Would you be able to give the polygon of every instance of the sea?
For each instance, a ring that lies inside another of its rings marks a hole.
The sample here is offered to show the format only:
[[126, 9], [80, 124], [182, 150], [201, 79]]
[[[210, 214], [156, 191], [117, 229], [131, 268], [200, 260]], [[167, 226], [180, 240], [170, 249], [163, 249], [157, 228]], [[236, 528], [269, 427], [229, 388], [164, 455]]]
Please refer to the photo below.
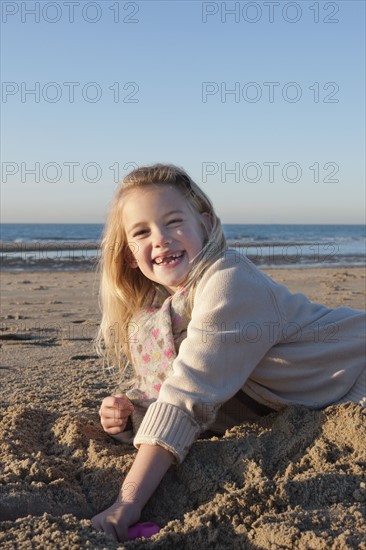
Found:
[[[268, 268], [316, 267], [339, 266], [366, 266], [366, 234], [364, 225], [335, 225], [223, 224], [224, 232], [229, 246], [235, 250], [238, 255], [245, 255], [258, 266]], [[100, 255], [100, 244], [103, 232], [103, 224], [0, 224], [0, 271], [90, 271], [96, 269]]]

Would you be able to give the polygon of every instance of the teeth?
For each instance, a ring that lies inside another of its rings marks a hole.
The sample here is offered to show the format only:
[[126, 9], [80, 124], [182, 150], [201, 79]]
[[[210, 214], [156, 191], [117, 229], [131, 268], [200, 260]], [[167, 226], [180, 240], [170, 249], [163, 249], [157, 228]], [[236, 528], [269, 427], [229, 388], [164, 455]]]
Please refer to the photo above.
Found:
[[161, 257], [157, 258], [154, 260], [157, 265], [159, 265], [163, 263], [170, 263], [176, 259], [181, 257], [182, 255], [182, 253], [178, 253], [170, 256], [167, 256], [163, 258]]

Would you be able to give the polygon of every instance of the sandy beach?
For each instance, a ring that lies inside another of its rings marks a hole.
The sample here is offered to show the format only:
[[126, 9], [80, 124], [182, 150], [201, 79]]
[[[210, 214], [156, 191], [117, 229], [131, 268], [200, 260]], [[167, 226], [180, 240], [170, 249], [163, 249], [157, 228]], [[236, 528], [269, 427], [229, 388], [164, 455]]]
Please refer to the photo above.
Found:
[[[136, 453], [135, 448], [115, 442], [103, 432], [99, 423], [98, 409], [102, 399], [114, 391], [115, 379], [102, 370], [102, 364], [92, 347], [100, 316], [98, 301], [98, 276], [91, 272], [3, 272], [1, 276], [1, 348], [0, 545], [2, 549], [59, 548], [114, 548], [237, 549], [366, 550], [366, 410], [352, 404], [328, 407], [325, 411], [312, 411], [302, 407], [293, 407], [251, 423], [245, 423], [227, 432], [224, 437], [197, 441], [182, 465], [172, 467], [143, 512], [142, 521], [154, 521], [162, 527], [161, 532], [150, 539], [119, 543], [92, 528], [89, 519], [113, 502]], [[295, 292], [303, 292], [312, 300], [333, 307], [342, 305], [365, 310], [365, 271], [362, 267], [333, 268], [273, 269], [263, 271]]]

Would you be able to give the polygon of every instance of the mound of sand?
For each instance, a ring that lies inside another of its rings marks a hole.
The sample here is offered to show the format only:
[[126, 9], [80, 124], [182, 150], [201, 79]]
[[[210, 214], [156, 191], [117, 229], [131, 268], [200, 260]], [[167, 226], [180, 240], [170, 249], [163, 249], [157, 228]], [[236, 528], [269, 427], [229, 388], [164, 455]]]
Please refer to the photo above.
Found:
[[[97, 412], [102, 399], [113, 391], [114, 382], [102, 372], [101, 362], [93, 352], [93, 339], [100, 320], [97, 299], [98, 286], [94, 273], [50, 273], [2, 273], [0, 282], [2, 291], [0, 337], [2, 364], [0, 368], [0, 549], [11, 549], [148, 548], [177, 549], [267, 549], [366, 550], [366, 411], [359, 406], [348, 404], [317, 411], [294, 407], [233, 429], [220, 439], [202, 440], [195, 443], [182, 465], [172, 467], [143, 511], [142, 521], [154, 521], [162, 526], [162, 531], [151, 539], [119, 544], [91, 527], [89, 519], [113, 502], [136, 453], [134, 448], [116, 442], [102, 432]], [[358, 308], [364, 308], [365, 275], [363, 269], [279, 270], [275, 276], [296, 291], [305, 291], [315, 300], [335, 307], [341, 303]]]
[[75, 414], [55, 412], [24, 406], [9, 407], [1, 422], [1, 524], [0, 544], [2, 548], [44, 548], [54, 546], [63, 549], [83, 547], [98, 548], [131, 548], [143, 546], [149, 548], [231, 548], [270, 549], [274, 548], [333, 549], [365, 549], [366, 515], [366, 411], [357, 405], [348, 404], [312, 412], [304, 407], [294, 407], [269, 416], [255, 423], [243, 424], [228, 431], [224, 437], [197, 441], [182, 465], [172, 467], [143, 512], [142, 520], [157, 522], [163, 529], [151, 539], [119, 544], [91, 527], [88, 518], [112, 503], [133, 460], [135, 449], [112, 440], [102, 432], [96, 413]]

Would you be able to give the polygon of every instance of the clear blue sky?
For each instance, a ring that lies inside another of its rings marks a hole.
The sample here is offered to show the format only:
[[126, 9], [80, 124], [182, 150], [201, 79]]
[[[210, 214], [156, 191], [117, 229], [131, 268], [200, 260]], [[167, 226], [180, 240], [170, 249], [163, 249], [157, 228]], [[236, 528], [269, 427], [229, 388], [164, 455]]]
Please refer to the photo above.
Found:
[[120, 1], [71, 1], [2, 2], [2, 100], [1, 104], [2, 222], [103, 222], [118, 179], [134, 165], [169, 161], [184, 167], [210, 195], [224, 223], [364, 223], [365, 211], [365, 78], [365, 2], [361, 1], [313, 2], [280, 2]]

